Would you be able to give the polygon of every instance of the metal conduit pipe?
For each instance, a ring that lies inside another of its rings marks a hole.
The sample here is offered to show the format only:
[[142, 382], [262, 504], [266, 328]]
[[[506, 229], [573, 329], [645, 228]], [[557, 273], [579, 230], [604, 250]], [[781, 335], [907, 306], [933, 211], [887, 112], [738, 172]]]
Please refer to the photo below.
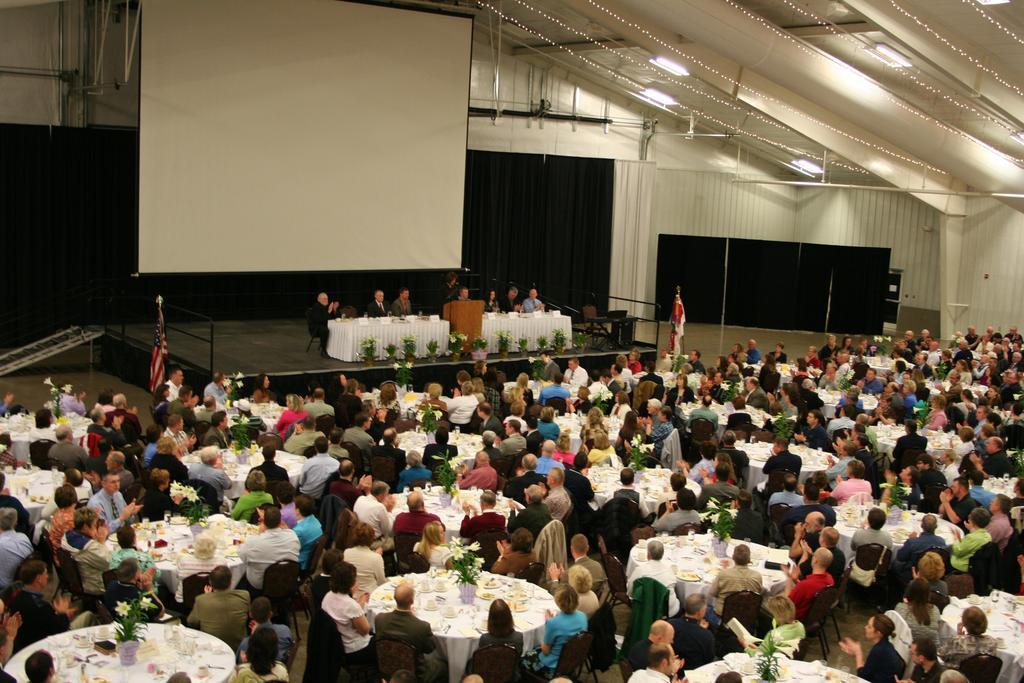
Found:
[[846, 189], [917, 194], [929, 194], [974, 197], [1004, 198], [1019, 199], [1024, 198], [1024, 193], [1012, 193], [985, 191], [962, 191], [943, 189], [913, 188], [833, 183], [826, 183], [814, 181], [790, 181], [769, 179], [735, 178], [731, 181], [740, 184], [754, 184], [781, 185], [835, 189]]

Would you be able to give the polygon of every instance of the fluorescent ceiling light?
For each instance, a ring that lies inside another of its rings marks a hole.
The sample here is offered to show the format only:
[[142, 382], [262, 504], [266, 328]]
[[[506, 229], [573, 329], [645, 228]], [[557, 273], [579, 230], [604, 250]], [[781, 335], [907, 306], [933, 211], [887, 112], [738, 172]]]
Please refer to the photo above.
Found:
[[904, 68], [912, 66], [911, 62], [903, 54], [889, 46], [883, 43], [875, 44], [874, 50], [882, 59], [886, 63], [895, 68]]
[[649, 60], [650, 63], [676, 76], [688, 76], [689, 72], [685, 67], [677, 63], [662, 57], [657, 57]]
[[1019, 131], [1012, 134], [1011, 137], [1012, 139], [1021, 144], [1024, 144], [1024, 131]]
[[667, 111], [671, 111], [667, 107], [660, 103], [641, 93], [629, 92], [630, 95], [648, 104], [663, 110]]
[[677, 101], [669, 95], [655, 89], [649, 88], [645, 88], [641, 94], [658, 103], [665, 106], [678, 105]]
[[992, 5], [1007, 4], [1012, 0], [976, 0], [979, 4], [984, 5]]
[[802, 169], [807, 172], [814, 174], [820, 174], [824, 171], [821, 166], [810, 160], [801, 158], [793, 161], [793, 165]]
[[802, 167], [798, 166], [794, 163], [784, 162], [779, 162], [784, 166], [803, 175], [808, 177], [815, 178], [816, 176], [812, 173]]

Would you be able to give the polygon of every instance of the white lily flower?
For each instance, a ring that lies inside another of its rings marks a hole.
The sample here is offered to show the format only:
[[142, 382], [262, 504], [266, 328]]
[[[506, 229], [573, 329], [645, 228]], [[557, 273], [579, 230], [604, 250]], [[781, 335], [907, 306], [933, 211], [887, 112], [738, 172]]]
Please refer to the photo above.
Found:
[[71, 393], [73, 388], [71, 384], [65, 384], [62, 388], [62, 392], [69, 394]]
[[121, 601], [116, 605], [115, 612], [121, 617], [127, 617], [131, 609], [129, 603]]
[[54, 385], [51, 378], [47, 377], [43, 382], [46, 386], [54, 387]]

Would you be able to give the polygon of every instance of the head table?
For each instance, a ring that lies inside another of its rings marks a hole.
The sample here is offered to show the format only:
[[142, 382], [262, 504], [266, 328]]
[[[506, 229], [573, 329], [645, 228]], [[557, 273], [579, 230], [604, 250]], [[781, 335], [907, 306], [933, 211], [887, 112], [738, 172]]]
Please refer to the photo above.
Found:
[[540, 646], [548, 609], [557, 614], [558, 609], [549, 593], [541, 588], [523, 580], [487, 573], [481, 575], [477, 585], [476, 596], [472, 605], [466, 605], [461, 602], [454, 575], [445, 571], [432, 569], [429, 573], [393, 578], [373, 591], [366, 607], [368, 617], [372, 624], [378, 615], [395, 610], [394, 591], [400, 581], [409, 581], [416, 589], [414, 609], [416, 616], [430, 624], [440, 651], [447, 659], [450, 683], [458, 683], [462, 679], [473, 653], [478, 647], [480, 636], [487, 631], [487, 617], [491, 602], [499, 598], [504, 599], [512, 607], [515, 629], [523, 634], [524, 651]]
[[234, 669], [234, 654], [227, 644], [211, 635], [178, 625], [147, 624], [144, 642], [138, 652], [138, 663], [123, 669], [116, 654], [104, 655], [93, 648], [95, 642], [114, 639], [114, 629], [112, 625], [89, 627], [48, 637], [16, 653], [5, 666], [5, 671], [14, 676], [19, 683], [27, 682], [24, 667], [26, 659], [39, 648], [48, 651], [53, 657], [57, 674], [54, 679], [58, 683], [119, 683], [124, 680], [133, 683], [163, 683], [175, 672], [185, 672], [194, 681], [205, 683], [223, 683], [228, 680]]

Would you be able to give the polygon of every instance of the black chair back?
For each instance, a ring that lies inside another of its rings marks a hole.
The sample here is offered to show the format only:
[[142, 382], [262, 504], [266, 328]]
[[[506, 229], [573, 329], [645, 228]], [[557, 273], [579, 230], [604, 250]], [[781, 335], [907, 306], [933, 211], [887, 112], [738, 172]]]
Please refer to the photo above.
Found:
[[30, 461], [33, 467], [37, 467], [41, 469], [48, 469], [50, 465], [48, 454], [50, 450], [56, 443], [49, 440], [38, 440], [30, 443], [29, 447]]
[[472, 656], [472, 672], [482, 678], [485, 683], [506, 683], [515, 679], [518, 665], [518, 656], [514, 647], [508, 644], [500, 643], [477, 649]]
[[487, 572], [500, 557], [500, 550], [498, 546], [499, 541], [508, 541], [509, 537], [506, 531], [486, 531], [478, 534], [474, 540], [480, 544], [480, 548], [479, 555], [484, 559], [483, 570]]
[[962, 660], [958, 670], [967, 678], [970, 683], [991, 683], [998, 680], [1003, 663], [1001, 659], [997, 656], [985, 654], [976, 654]]
[[417, 552], [413, 552], [406, 557], [406, 561], [408, 565], [410, 572], [420, 574], [428, 573], [430, 569], [430, 565], [427, 559]]
[[196, 598], [203, 593], [209, 580], [209, 572], [202, 572], [187, 576], [182, 582], [182, 598], [183, 612], [186, 616], [191, 611]]
[[545, 569], [544, 565], [538, 562], [532, 562], [517, 573], [515, 578], [524, 580], [539, 586], [541, 585], [544, 578]]
[[380, 674], [386, 679], [390, 679], [395, 672], [403, 669], [413, 672], [417, 672], [417, 651], [413, 646], [402, 640], [392, 637], [385, 636], [376, 640], [377, 668]]
[[756, 635], [758, 618], [762, 600], [762, 594], [751, 591], [739, 591], [726, 597], [724, 601], [721, 618], [722, 624], [728, 624], [731, 618], [735, 618], [748, 629], [751, 633]]

